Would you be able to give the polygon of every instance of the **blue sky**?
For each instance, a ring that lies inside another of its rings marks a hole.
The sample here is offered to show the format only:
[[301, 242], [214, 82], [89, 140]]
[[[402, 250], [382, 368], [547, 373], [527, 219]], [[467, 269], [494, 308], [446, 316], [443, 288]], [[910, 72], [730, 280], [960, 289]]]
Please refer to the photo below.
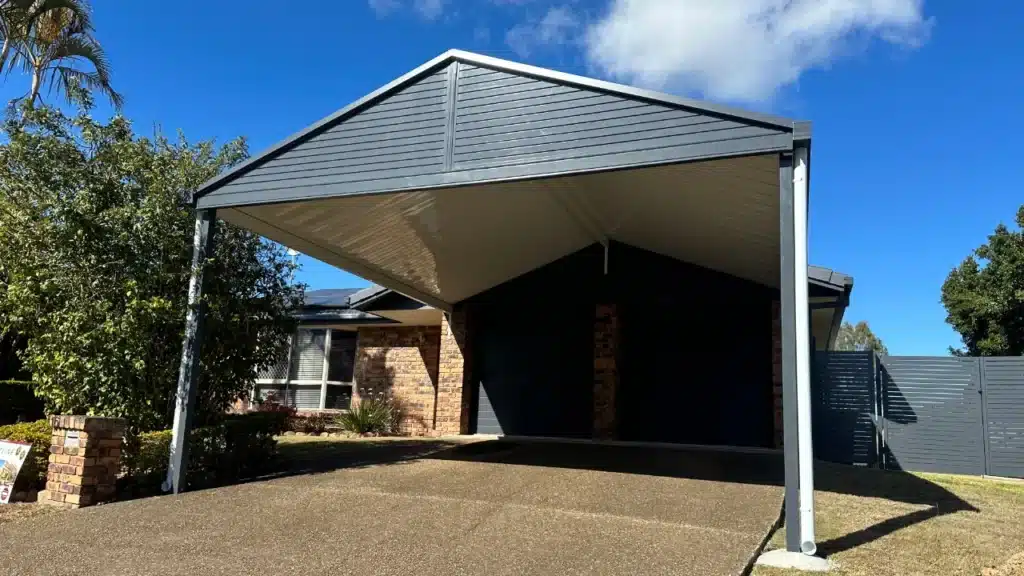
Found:
[[[939, 288], [946, 275], [1002, 221], [1008, 223], [1023, 200], [1024, 163], [1018, 158], [1024, 117], [1021, 111], [1024, 5], [1011, 1], [913, 0], [725, 0], [711, 4], [700, 0], [358, 0], [306, 2], [300, 11], [291, 3], [264, 0], [205, 2], [186, 0], [160, 4], [95, 0], [97, 32], [114, 66], [116, 87], [127, 97], [125, 112], [140, 132], [183, 130], [191, 140], [247, 136], [255, 153], [452, 47], [563, 70], [717, 100], [815, 122], [811, 212], [811, 261], [854, 275], [856, 284], [847, 319], [868, 321], [895, 354], [941, 354], [959, 338], [945, 323]], [[305, 257], [299, 278], [314, 288], [364, 285], [363, 281]], [[28, 79], [10, 76], [0, 95], [10, 99]]]

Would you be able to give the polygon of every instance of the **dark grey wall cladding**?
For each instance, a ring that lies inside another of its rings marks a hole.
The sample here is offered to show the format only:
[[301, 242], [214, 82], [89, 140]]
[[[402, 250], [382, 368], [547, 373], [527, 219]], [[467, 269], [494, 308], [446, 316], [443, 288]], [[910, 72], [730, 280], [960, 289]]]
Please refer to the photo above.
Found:
[[[619, 154], [662, 152], [666, 160], [703, 156], [710, 143], [723, 143], [718, 148], [737, 146], [754, 149], [775, 147], [783, 131], [595, 91], [530, 78], [461, 63], [458, 85], [453, 163], [456, 170], [476, 169], [519, 164], [613, 156]], [[609, 166], [615, 164], [615, 158], [607, 158]]]
[[447, 70], [443, 69], [393, 94], [259, 166], [211, 193], [219, 197], [237, 193], [322, 186], [328, 184], [348, 184], [364, 182], [367, 188], [373, 188], [372, 181], [443, 172], [446, 125]]
[[979, 474], [985, 474], [985, 448], [981, 425], [982, 419], [980, 373], [976, 359], [949, 357], [882, 357], [883, 411], [885, 422], [886, 467], [913, 471]]
[[476, 433], [481, 434], [488, 434], [503, 435], [505, 433], [488, 396], [486, 390], [484, 383], [480, 382], [477, 391], [478, 403], [476, 427]]
[[1013, 358], [1007, 357], [982, 359], [984, 373], [986, 434], [988, 445], [988, 474], [996, 476], [1017, 477], [1024, 477], [1024, 357]]

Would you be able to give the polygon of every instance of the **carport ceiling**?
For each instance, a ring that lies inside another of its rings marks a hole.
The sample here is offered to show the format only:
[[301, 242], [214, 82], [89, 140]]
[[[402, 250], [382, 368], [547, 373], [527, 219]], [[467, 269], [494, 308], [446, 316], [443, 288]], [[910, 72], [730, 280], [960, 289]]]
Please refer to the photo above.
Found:
[[778, 157], [765, 155], [601, 173], [381, 195], [364, 195], [232, 208], [221, 212], [223, 218], [330, 264], [357, 272], [366, 268], [446, 303], [457, 302], [603, 239], [612, 239], [770, 286], [777, 285], [779, 273]]

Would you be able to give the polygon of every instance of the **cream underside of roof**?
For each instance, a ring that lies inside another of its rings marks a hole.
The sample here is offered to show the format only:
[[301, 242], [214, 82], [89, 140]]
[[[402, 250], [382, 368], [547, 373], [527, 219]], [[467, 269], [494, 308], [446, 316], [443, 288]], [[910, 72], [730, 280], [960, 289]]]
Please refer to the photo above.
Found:
[[777, 155], [764, 155], [590, 174], [432, 190], [321, 199], [279, 204], [238, 207], [219, 212], [221, 217], [309, 255], [442, 309], [596, 242], [611, 239], [770, 286], [779, 286], [779, 184]]

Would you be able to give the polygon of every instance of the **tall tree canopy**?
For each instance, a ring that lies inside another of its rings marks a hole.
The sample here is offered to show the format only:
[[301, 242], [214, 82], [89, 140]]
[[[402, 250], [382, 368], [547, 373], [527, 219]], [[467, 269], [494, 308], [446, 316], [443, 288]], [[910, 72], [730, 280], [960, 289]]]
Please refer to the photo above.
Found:
[[888, 355], [888, 350], [881, 340], [872, 331], [867, 322], [861, 321], [854, 325], [848, 322], [843, 322], [841, 326], [836, 340], [835, 349], [842, 351], [864, 351], [871, 350], [884, 355]]
[[0, 71], [8, 73], [15, 67], [20, 67], [29, 74], [30, 82], [25, 99], [31, 107], [41, 98], [44, 86], [71, 102], [90, 92], [98, 92], [107, 97], [115, 107], [120, 108], [123, 102], [122, 96], [112, 88], [110, 66], [103, 48], [95, 37], [88, 0], [0, 0]]
[[942, 287], [942, 302], [947, 312], [947, 321], [961, 336], [965, 347], [951, 350], [954, 354], [985, 356], [1024, 356], [1024, 229], [1024, 205], [1016, 213], [1017, 230], [1012, 230], [1002, 224], [998, 225], [992, 235], [957, 267], [951, 271]]
[[[245, 141], [236, 140], [218, 149], [209, 142], [191, 144], [183, 138], [136, 138], [128, 121], [118, 117], [104, 125], [83, 114], [72, 117], [45, 106], [9, 116], [3, 127], [8, 142], [0, 146], [0, 332], [17, 333], [28, 342], [21, 355], [34, 380], [36, 393], [48, 402], [50, 410], [126, 417], [136, 430], [161, 428], [170, 425], [181, 354], [195, 215], [188, 200], [198, 185], [246, 157]], [[208, 265], [204, 289], [208, 312], [199, 386], [199, 419], [222, 412], [231, 401], [248, 393], [258, 370], [272, 365], [286, 349], [293, 324], [290, 313], [302, 298], [302, 288], [291, 283], [292, 263], [283, 249], [245, 230], [218, 221], [216, 251]]]

